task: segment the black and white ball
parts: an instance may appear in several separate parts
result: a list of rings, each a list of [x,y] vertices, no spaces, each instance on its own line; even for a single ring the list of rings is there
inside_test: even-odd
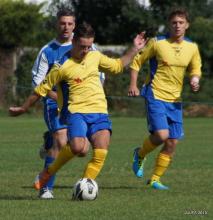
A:
[[[72,199],[75,200],[95,200],[97,198],[98,192],[98,187],[97,183],[93,179],[85,178],[80,178],[82,179],[78,180],[74,186],[73,190]]]

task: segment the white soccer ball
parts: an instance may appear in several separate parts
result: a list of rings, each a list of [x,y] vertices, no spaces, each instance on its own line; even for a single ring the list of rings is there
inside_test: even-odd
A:
[[[96,182],[96,181],[93,180],[88,178],[80,178],[82,179],[78,180],[74,186],[73,190],[72,199],[75,200],[95,200],[97,198],[98,192],[98,186]]]

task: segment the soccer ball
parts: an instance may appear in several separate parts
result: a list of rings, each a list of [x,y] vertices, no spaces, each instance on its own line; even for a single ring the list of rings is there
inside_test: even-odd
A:
[[[78,180],[74,186],[73,190],[72,199],[75,200],[95,200],[97,198],[98,192],[98,187],[97,183],[93,179],[85,178],[80,178],[82,179]]]

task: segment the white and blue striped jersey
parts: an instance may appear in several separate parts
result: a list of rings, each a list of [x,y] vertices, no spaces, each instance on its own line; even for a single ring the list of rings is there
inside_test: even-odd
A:
[[[44,79],[55,62],[58,62],[66,52],[70,51],[72,47],[72,43],[70,42],[69,42],[62,44],[55,39],[51,41],[42,48],[39,53],[32,69],[32,83],[33,87],[34,87],[40,84]]]

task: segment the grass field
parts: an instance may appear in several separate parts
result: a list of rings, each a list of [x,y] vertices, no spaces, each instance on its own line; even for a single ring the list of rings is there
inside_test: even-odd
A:
[[[145,177],[143,180],[135,178],[131,171],[132,153],[134,147],[141,143],[144,136],[147,135],[145,119],[135,118],[113,118],[113,134],[109,154],[105,166],[97,180],[99,187],[99,195],[96,201],[90,202],[75,202],[70,200],[73,184],[81,177],[85,164],[89,160],[91,153],[85,158],[77,158],[63,167],[57,175],[58,175],[54,192],[55,199],[51,201],[42,201],[37,198],[37,192],[32,188],[32,184],[36,175],[41,169],[43,162],[38,155],[39,146],[42,144],[41,136],[45,128],[43,121],[40,117],[26,117],[15,118],[0,117],[0,220],[27,220],[31,219],[48,220],[46,219],[56,220],[61,219],[84,220],[121,220],[125,219],[132,220],[145,219],[149,220],[198,219],[213,219],[213,124],[213,118],[208,118],[185,119],[185,137],[178,146],[174,160],[165,176],[161,180],[171,187],[169,191],[156,191],[146,186],[146,180],[150,177],[155,158],[157,151],[150,154],[147,161],[145,169]]]

